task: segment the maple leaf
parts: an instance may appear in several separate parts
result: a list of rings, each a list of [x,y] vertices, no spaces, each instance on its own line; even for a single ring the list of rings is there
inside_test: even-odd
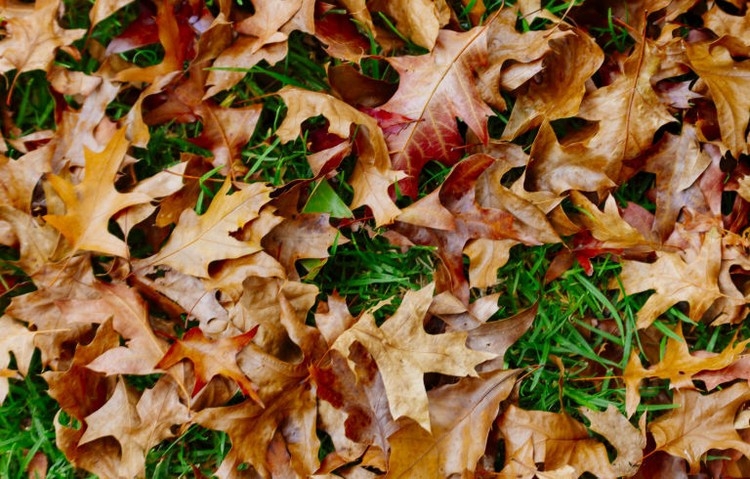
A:
[[[180,402],[177,384],[168,376],[163,376],[154,387],[146,390],[138,399],[134,390],[126,384],[122,378],[118,380],[113,393],[103,406],[85,417],[86,428],[78,444],[83,445],[107,436],[113,436],[120,444],[121,450],[117,472],[118,477],[133,477],[140,476],[144,473],[146,453],[160,442],[175,435],[171,430],[172,426],[185,424],[189,419],[189,409]]]
[[[288,107],[287,115],[275,133],[282,142],[292,141],[300,135],[302,122],[308,119],[323,114],[329,121],[328,131],[342,138],[349,138],[355,125],[360,125],[366,130],[358,133],[357,137],[362,139],[356,143],[360,148],[360,156],[350,181],[354,190],[354,196],[350,208],[355,209],[363,205],[370,206],[378,226],[390,223],[401,212],[391,200],[388,190],[393,183],[404,177],[403,173],[391,170],[387,146],[377,122],[371,117],[359,111],[334,97],[321,93],[312,92],[292,87],[286,87],[278,92]]]
[[[261,183],[241,184],[236,186],[238,190],[229,195],[231,181],[227,179],[217,193],[205,213],[200,216],[191,209],[184,210],[180,216],[177,224],[166,243],[156,255],[133,262],[137,270],[156,265],[167,265],[183,273],[198,277],[208,277],[208,267],[211,262],[231,258],[237,258],[261,251],[260,238],[256,238],[252,241],[245,241],[235,238],[232,234],[239,231],[248,223],[261,216],[261,207],[270,200],[271,188]],[[274,225],[268,224],[266,234]],[[277,218],[276,222],[280,222],[282,218]]]
[[[605,447],[602,443],[590,437],[585,426],[566,414],[541,411],[527,411],[511,404],[498,421],[499,429],[505,441],[506,454],[505,467],[500,473],[512,477],[532,478],[537,470],[536,464],[544,464],[544,472],[565,467],[572,467],[576,474],[570,477],[578,477],[585,472],[590,472],[598,477],[615,477],[612,465],[609,461]]]
[[[128,142],[125,136],[125,129],[120,129],[100,153],[85,149],[86,164],[83,181],[75,186],[61,176],[50,174],[46,179],[65,204],[66,210],[65,215],[44,215],[44,220],[62,233],[68,241],[74,251],[85,250],[116,256],[129,257],[128,248],[124,241],[109,233],[108,228],[110,219],[121,210],[134,205],[151,201],[151,197],[142,193],[119,193],[114,186],[114,181],[128,147]]]
[[[432,430],[430,434],[413,421],[408,421],[388,438],[391,446],[387,477],[397,478],[406,477],[449,477],[454,474],[462,476],[473,474],[479,460],[485,452],[485,448],[490,429],[497,415],[499,406],[511,393],[518,370],[499,370],[484,374],[477,378],[463,378],[457,383],[428,391],[430,419]]]
[[[735,449],[750,458],[750,445],[741,438],[734,425],[735,416],[739,408],[750,399],[750,386],[745,382],[740,382],[723,390],[706,395],[691,390],[675,392],[674,404],[680,406],[654,420],[648,427],[653,436],[656,444],[656,449],[686,459],[690,466],[690,472],[695,475],[699,470],[701,457],[711,449]]]
[[[18,11],[3,10],[3,24],[4,34],[0,44],[0,75],[16,68],[18,74],[28,71],[39,70],[49,71],[56,54],[57,49],[71,44],[82,37],[86,33],[85,29],[68,30],[61,28],[57,20],[60,4],[59,0],[37,1],[33,8],[28,7],[22,10],[20,16]]]
[[[434,48],[430,54],[419,56],[390,57],[386,59],[400,75],[399,87],[392,99],[375,110],[403,115],[413,121],[396,131],[385,134],[388,145],[393,154],[393,168],[405,171],[408,176],[399,184],[403,194],[416,198],[419,173],[428,161],[437,160],[451,166],[463,156],[464,141],[459,131],[456,118],[460,118],[483,144],[488,141],[487,119],[495,113],[482,99],[474,78],[487,63],[487,26],[482,26],[460,33],[441,29]]]
[[[319,467],[318,452],[320,445],[316,432],[316,402],[313,389],[306,382],[287,389],[281,396],[273,398],[265,409],[250,400],[233,406],[204,409],[195,415],[194,421],[204,427],[224,431],[228,434],[233,446],[215,473],[218,478],[236,478],[237,468],[242,463],[248,463],[256,474],[262,477],[307,477]]]
[[[658,258],[653,264],[627,260],[623,261],[621,279],[625,294],[632,294],[650,290],[655,291],[639,311],[637,317],[637,327],[640,329],[648,327],[656,318],[678,302],[687,301],[690,305],[690,319],[699,320],[717,298],[721,296],[717,281],[721,262],[721,236],[717,230],[713,229],[704,235],[700,250],[683,256],[676,253],[661,251],[656,253]],[[610,287],[614,288],[619,286],[612,283]]]
[[[747,93],[750,83],[750,60],[736,61],[732,58],[740,52],[746,51],[744,45],[737,45],[738,41],[732,37],[724,37],[712,42],[685,43],[685,47],[690,66],[707,84],[717,110],[722,140],[725,146],[735,157],[748,152],[747,141],[745,133],[750,119],[750,97]]]
[[[155,368],[167,369],[185,359],[189,359],[193,365],[195,373],[195,383],[192,393],[193,397],[202,390],[214,376],[220,375],[234,380],[245,394],[261,405],[263,404],[255,389],[254,385],[241,370],[237,364],[237,356],[242,349],[251,342],[257,331],[257,327],[237,336],[212,340],[206,337],[200,328],[195,327],[188,330],[181,339],[175,340]]]
[[[732,364],[740,357],[750,340],[730,344],[720,353],[709,353],[698,356],[691,354],[687,343],[683,337],[681,323],[674,332],[683,340],[668,338],[661,361],[647,369],[643,367],[637,351],[633,351],[623,373],[623,377],[626,387],[626,413],[630,417],[635,411],[640,399],[639,386],[644,378],[670,379],[670,388],[694,388],[692,381],[698,373],[706,371],[716,371],[724,369]]]
[[[383,377],[390,410],[395,419],[405,416],[415,420],[425,430],[430,431],[428,401],[423,381],[424,372],[436,372],[456,376],[478,376],[474,368],[479,364],[496,356],[490,353],[474,351],[465,346],[467,333],[457,332],[430,335],[425,332],[422,322],[432,299],[434,285],[430,284],[417,292],[407,291],[399,310],[378,328],[371,313],[364,313],[355,325],[340,335],[332,347],[347,357],[354,341],[362,344],[374,358]],[[350,368],[355,369],[355,365],[349,360]]]

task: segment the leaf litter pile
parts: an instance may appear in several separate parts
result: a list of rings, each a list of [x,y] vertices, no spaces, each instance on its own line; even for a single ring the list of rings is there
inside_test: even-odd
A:
[[[107,478],[154,477],[176,448],[193,458],[185,477],[480,477],[485,478],[672,477],[747,477],[750,473],[750,393],[745,320],[750,289],[750,166],[747,137],[750,114],[750,10],[743,1],[668,0],[557,2],[414,1],[300,0],[242,2],[190,0],[3,1],[0,13],[0,69],[3,95],[0,176],[0,241],[4,314],[0,319],[0,401],[10,402],[34,375],[58,407],[53,423],[55,446],[75,468]],[[14,472],[53,476],[46,455],[36,450]],[[188,455],[210,438],[223,444],[217,456]]]

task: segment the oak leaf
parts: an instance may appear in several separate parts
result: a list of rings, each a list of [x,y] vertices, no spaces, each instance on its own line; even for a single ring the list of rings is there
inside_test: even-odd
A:
[[[236,238],[233,234],[239,232],[245,225],[261,216],[261,209],[270,199],[271,188],[261,183],[240,184],[234,193],[230,194],[231,181],[227,179],[217,193],[205,213],[200,216],[191,209],[184,210],[180,216],[177,224],[166,243],[156,255],[133,263],[137,270],[156,265],[167,265],[185,274],[205,278],[209,277],[208,268],[211,262],[248,255],[261,251],[260,238],[250,241],[244,241]],[[268,224],[266,234],[274,225]]]
[[[750,60],[735,61],[733,55],[746,56],[745,49],[736,45],[737,40],[730,37],[723,37],[713,42],[684,43],[690,66],[707,84],[718,113],[721,136],[724,145],[735,157],[748,152],[747,144],[746,131],[750,117],[750,96],[747,92],[750,87]]]
[[[4,34],[0,44],[0,75],[16,68],[18,74],[28,71],[37,70],[49,71],[55,57],[58,48],[66,46],[81,38],[87,32],[83,29],[68,30],[61,28],[58,22],[58,16],[60,4],[59,0],[37,1],[33,8],[29,7],[23,10],[14,12],[3,9],[3,24]]]
[[[257,327],[237,336],[212,340],[205,336],[200,328],[195,327],[187,331],[182,338],[175,340],[156,366],[156,368],[167,369],[185,359],[189,359],[193,364],[195,375],[195,382],[192,392],[192,397],[200,392],[214,376],[222,376],[234,380],[245,394],[261,405],[263,404],[255,390],[255,386],[240,369],[237,363],[237,356],[243,348],[247,346],[256,334]]]
[[[44,220],[60,231],[67,240],[74,251],[85,250],[127,258],[130,252],[124,241],[109,233],[108,226],[110,219],[121,210],[131,206],[151,201],[151,197],[142,193],[119,193],[114,186],[114,181],[128,147],[128,142],[125,136],[125,129],[120,129],[101,152],[85,151],[86,164],[83,181],[77,185],[72,184],[61,176],[50,174],[47,178],[52,187],[65,204],[66,211],[65,215],[45,215]]]
[[[613,473],[618,477],[631,477],[636,473],[643,459],[643,451],[646,447],[646,441],[645,432],[634,427],[611,403],[604,412],[595,411],[585,407],[580,410],[590,421],[589,429],[603,436],[617,451],[617,456],[612,463]]]
[[[14,376],[19,373],[24,376],[27,374],[34,350],[34,337],[36,333],[31,331],[22,323],[10,317],[5,315],[0,318],[0,328],[3,332],[3,336],[0,340],[0,405],[3,403],[7,396],[9,389],[8,378]],[[16,370],[10,370],[11,352],[15,360]]]
[[[368,8],[371,12],[384,12],[395,21],[396,29],[402,34],[416,44],[430,50],[434,47],[441,27],[445,26],[450,19],[451,13],[445,0],[391,0],[371,2]]]
[[[736,362],[743,352],[750,340],[730,344],[720,353],[691,354],[687,343],[684,339],[680,341],[671,337],[667,339],[663,355],[660,361],[647,369],[643,367],[636,350],[632,352],[622,376],[626,386],[626,412],[629,418],[635,411],[640,399],[639,387],[643,379],[648,378],[670,379],[670,388],[694,388],[692,381],[698,373],[710,371],[719,371]],[[682,338],[682,328],[679,324],[674,334]]]
[[[696,128],[684,122],[679,136],[666,133],[662,139],[653,150],[648,153],[644,170],[656,174],[656,212],[654,224],[654,228],[662,241],[667,239],[672,230],[682,208],[690,205],[691,194],[688,190],[698,179],[711,163],[711,158],[700,149]]]
[[[414,421],[402,421],[401,427],[389,437],[391,449],[386,478],[424,478],[449,477],[455,474],[464,477],[474,473],[478,462],[484,453],[488,435],[498,412],[498,407],[511,393],[518,370],[497,370],[474,378],[463,378],[457,383],[428,391],[431,433],[427,432]]]
[[[120,445],[120,455],[117,459],[117,477],[137,477],[144,473],[146,453],[160,442],[175,435],[171,428],[176,425],[181,426],[189,420],[189,412],[187,407],[181,403],[177,385],[169,376],[163,376],[153,388],[145,390],[139,399],[132,387],[126,385],[123,379],[119,379],[112,395],[104,405],[85,418],[86,428],[78,444],[83,445],[104,437],[113,436]]]
[[[232,478],[239,477],[237,467],[243,463],[248,464],[255,473],[261,477],[307,477],[319,467],[318,452],[320,445],[316,432],[316,402],[314,391],[308,383],[301,383],[287,389],[284,394],[269,402],[265,409],[252,401],[247,401],[231,406],[205,409],[196,414],[194,421],[207,428],[223,431],[227,433],[232,443],[232,447],[216,472],[218,478]]]
[[[721,262],[721,236],[715,228],[705,234],[699,250],[683,256],[677,253],[662,251],[657,253],[657,260],[652,264],[628,260],[623,261],[621,279],[625,294],[633,294],[653,289],[655,293],[650,297],[639,311],[637,317],[637,327],[640,329],[648,327],[656,318],[678,302],[687,301],[690,305],[690,318],[698,321],[718,297],[722,296],[717,283]],[[619,287],[613,283],[610,287]]]
[[[393,154],[393,168],[404,171],[408,176],[400,185],[402,193],[415,198],[417,194],[417,180],[424,165],[431,160],[436,160],[450,166],[461,158],[465,142],[459,131],[456,118],[461,119],[483,144],[489,140],[486,120],[494,114],[491,108],[483,101],[474,78],[487,64],[487,25],[461,33],[445,30],[441,30],[434,48],[430,54],[418,56],[389,57],[387,60],[400,76],[399,88],[390,100],[376,109],[405,116],[413,121],[396,131],[385,134],[388,145]]]
[[[495,354],[470,350],[465,344],[468,333],[456,332],[431,335],[425,331],[422,322],[432,300],[434,285],[430,284],[417,292],[411,291],[407,292],[399,309],[378,328],[371,313],[363,313],[356,324],[339,336],[332,347],[348,358],[351,346],[356,342],[365,346],[376,362],[383,378],[390,409],[395,420],[406,415],[427,431],[431,430],[427,396],[423,381],[424,372],[436,372],[456,376],[478,376],[475,367],[480,363],[495,358]],[[355,365],[349,360],[350,368],[355,369]]]
[[[696,390],[675,391],[674,402],[678,407],[653,421],[648,427],[655,440],[656,449],[686,459],[690,466],[690,471],[693,475],[699,471],[701,458],[711,449],[735,449],[750,458],[750,445],[741,438],[736,429],[734,423],[736,413],[750,398],[750,386],[745,381],[705,396]]]
[[[605,56],[593,39],[580,30],[573,30],[561,38],[554,38],[549,41],[550,52],[544,58],[544,69],[516,92],[517,99],[503,134],[503,139],[512,139],[545,121],[576,116],[586,91],[585,84],[601,65]],[[574,62],[577,68],[568,68]]]
[[[354,209],[364,205],[370,206],[378,226],[390,223],[400,212],[388,193],[389,187],[395,182],[404,177],[403,173],[391,170],[387,144],[378,125],[374,119],[332,96],[291,87],[286,87],[278,92],[288,107],[287,115],[275,133],[283,143],[296,139],[301,133],[301,125],[305,120],[320,115],[325,116],[329,122],[328,131],[342,138],[350,138],[354,127],[359,125],[367,131],[357,132],[357,137],[362,139],[356,143],[360,148],[358,161],[350,181],[354,190],[354,197],[349,208]]]
[[[57,414],[55,420],[56,445],[76,467],[84,468],[103,477],[117,477],[119,464],[120,446],[114,438],[108,437],[98,441],[95,445],[90,444],[78,445],[85,431],[82,427],[77,427],[70,417],[82,423],[86,416],[93,413],[105,404],[117,381],[115,376],[107,377],[101,373],[90,370],[86,365],[108,350],[119,345],[119,337],[112,327],[112,321],[107,321],[99,327],[94,338],[89,344],[77,346],[72,360],[68,368],[63,371],[48,371],[42,374],[49,387],[49,393],[60,405],[61,409]],[[61,420],[65,415],[69,416],[67,421]]]
[[[590,437],[585,426],[566,414],[541,411],[528,411],[511,404],[498,421],[498,427],[504,439],[506,454],[505,466],[501,473],[521,478],[532,478],[537,470],[536,464],[544,464],[543,471],[555,470],[567,466],[574,468],[576,478],[587,471],[598,477],[615,477],[614,471],[607,454],[604,444]]]
[[[620,172],[621,162],[633,158],[651,146],[654,135],[660,127],[675,120],[666,106],[662,103],[651,85],[651,78],[658,73],[666,55],[664,47],[647,39],[638,39],[633,52],[624,63],[622,73],[610,84],[596,90],[585,97],[581,105],[578,116],[587,120],[598,122],[598,131],[592,139],[591,148],[601,154],[605,154],[608,158],[607,164],[604,170],[610,178],[616,180]]]
[[[111,349],[87,365],[93,370],[102,372],[108,375],[119,374],[153,374],[155,367],[166,351],[166,343],[155,335],[151,326],[145,301],[132,289],[123,284],[94,283],[94,287],[99,294],[98,298],[60,300],[55,303],[62,314],[77,322],[102,323],[112,317],[114,329],[126,340],[126,345]]]
[[[235,39],[234,43],[217,56],[205,84],[209,87],[205,97],[210,97],[237,84],[251,67],[264,60],[273,65],[287,56],[288,49],[287,42],[289,35],[296,30],[311,34],[315,32],[314,9],[315,2],[310,0],[290,0],[281,2],[257,2],[253,5],[254,14],[234,24],[234,30],[239,34]],[[242,68],[237,72],[239,64]]]

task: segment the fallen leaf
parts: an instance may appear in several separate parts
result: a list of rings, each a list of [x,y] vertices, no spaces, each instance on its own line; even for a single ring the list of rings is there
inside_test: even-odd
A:
[[[220,375],[234,380],[245,394],[261,405],[263,404],[256,392],[254,385],[238,367],[236,358],[239,353],[253,338],[257,331],[257,327],[247,332],[237,336],[212,340],[206,337],[200,328],[191,328],[183,335],[182,339],[175,340],[156,366],[156,368],[167,369],[185,359],[189,359],[193,364],[195,375],[195,381],[192,393],[193,397],[202,390],[214,376]]]
[[[654,420],[648,427],[654,438],[656,449],[686,459],[690,466],[691,475],[699,471],[701,459],[710,449],[734,449],[750,457],[750,445],[742,440],[734,426],[734,417],[740,407],[750,399],[750,388],[746,382],[741,382],[723,390],[707,395],[691,390],[675,391],[674,402],[678,407]]]
[[[590,421],[589,429],[603,436],[617,451],[617,455],[612,464],[613,473],[617,477],[632,477],[639,470],[643,457],[643,452],[647,444],[644,432],[634,427],[611,403],[604,412],[595,411],[585,407],[580,410]]]
[[[699,250],[684,256],[671,252],[657,252],[657,260],[652,264],[628,260],[623,261],[621,277],[622,285],[626,294],[632,294],[650,290],[655,291],[639,311],[637,317],[637,327],[640,329],[648,327],[656,318],[678,302],[687,301],[690,305],[689,317],[697,322],[713,303],[721,294],[717,284],[721,258],[721,237],[715,229],[705,234]],[[620,287],[612,283],[611,287]]]
[[[436,372],[456,376],[478,376],[475,367],[484,361],[495,358],[495,354],[473,351],[465,346],[467,334],[459,332],[430,335],[425,332],[422,321],[432,299],[434,285],[429,285],[417,292],[408,291],[398,311],[380,327],[376,326],[374,317],[369,313],[363,313],[356,324],[339,336],[332,347],[348,358],[353,342],[357,342],[365,346],[375,360],[384,381],[390,409],[395,420],[406,415],[427,431],[431,430],[427,397],[423,382],[424,372]],[[349,366],[354,370],[355,366],[350,359]]]
[[[482,100],[474,78],[487,62],[487,26],[482,26],[460,33],[445,30],[441,30],[434,48],[430,54],[419,56],[390,57],[386,59],[400,75],[399,88],[390,100],[375,110],[403,115],[413,122],[405,125],[397,131],[385,134],[388,146],[393,153],[393,164],[395,169],[404,171],[407,176],[398,186],[404,195],[417,198],[417,180],[424,165],[431,160],[436,160],[450,166],[461,158],[464,141],[459,132],[456,118],[460,118],[483,144],[488,141],[487,120],[493,113],[490,107]]]
[[[505,466],[501,474],[514,474],[513,477],[531,478],[538,469],[536,464],[542,464],[544,471],[553,470],[565,467],[572,467],[575,471],[575,478],[587,471],[598,477],[615,477],[614,470],[608,458],[606,450],[602,443],[590,437],[585,426],[566,414],[541,411],[526,411],[511,404],[498,421],[498,427],[504,439],[506,454]]]
[[[125,242],[108,232],[108,225],[111,218],[120,211],[131,206],[151,201],[151,197],[142,193],[119,193],[114,187],[114,181],[128,147],[128,142],[125,136],[125,130],[121,128],[102,151],[98,153],[89,150],[85,151],[86,163],[83,181],[75,186],[59,175],[48,175],[47,179],[66,206],[66,213],[62,215],[45,215],[44,220],[60,231],[69,242],[73,252],[85,250],[126,258],[130,255]]]
[[[432,390],[428,392],[431,433],[412,420],[401,421],[401,427],[389,437],[391,448],[386,477],[399,478],[424,478],[447,477],[454,475],[465,476],[474,474],[478,462],[484,453],[487,439],[494,420],[497,416],[499,404],[510,395],[519,370],[499,370],[474,378],[463,378],[457,383]]]
[[[278,92],[288,107],[287,115],[275,133],[283,143],[296,139],[301,133],[301,125],[305,120],[323,114],[329,121],[328,131],[342,138],[349,138],[352,134],[352,129],[357,125],[364,127],[365,131],[358,134],[363,139],[357,144],[361,146],[360,157],[351,179],[351,183],[355,191],[350,209],[354,209],[365,204],[371,208],[377,225],[389,224],[400,212],[388,193],[388,188],[404,175],[391,169],[387,146],[377,123],[374,119],[333,97],[322,93],[316,93],[292,87],[286,87]]]
[[[86,428],[78,444],[84,445],[103,437],[112,436],[117,440],[121,448],[117,472],[119,477],[136,477],[144,473],[147,452],[162,441],[175,436],[172,427],[184,425],[189,419],[188,408],[180,402],[176,384],[169,376],[163,376],[153,388],[148,389],[138,398],[134,390],[121,379],[117,383],[113,393],[105,404],[85,418]]]
[[[29,8],[19,15],[3,9],[3,26],[4,34],[0,44],[0,73],[4,74],[16,68],[18,74],[34,70],[40,70],[49,71],[55,57],[58,48],[70,45],[86,33],[84,29],[63,29],[58,22],[58,10],[61,3],[57,0],[37,1],[33,9]]]
[[[736,42],[732,37],[724,37],[712,42],[685,43],[685,47],[690,66],[708,86],[719,117],[719,126],[724,147],[736,157],[748,151],[745,133],[750,119],[750,97],[747,93],[750,82],[750,61],[734,61],[733,56],[744,49],[737,47]]]
[[[260,217],[263,205],[269,201],[271,189],[262,183],[242,184],[230,195],[231,182],[227,179],[214,197],[205,213],[200,216],[191,209],[184,210],[180,216],[177,224],[166,243],[156,255],[134,262],[135,269],[143,269],[156,265],[167,265],[183,273],[201,278],[209,277],[208,268],[211,262],[248,255],[261,251],[260,238],[252,242],[239,240],[233,236],[248,223]],[[268,232],[272,227],[272,223],[266,227]]]
[[[316,409],[314,392],[309,384],[302,383],[294,387],[287,389],[282,396],[270,401],[265,409],[253,401],[247,401],[231,406],[205,409],[196,414],[194,421],[204,427],[217,430],[225,431],[232,443],[232,447],[215,474],[220,478],[236,477],[236,467],[245,462],[261,477],[305,477],[313,473],[319,467],[318,452],[320,443],[316,435]],[[279,446],[283,451],[280,455],[273,452]]]
[[[0,404],[2,404],[8,395],[9,389],[8,376],[5,372],[10,372],[9,368],[12,354],[16,364],[16,370],[24,376],[27,374],[34,350],[34,337],[36,333],[31,331],[22,323],[4,315],[0,319],[0,327],[4,332],[3,337],[0,341],[0,371],[4,371],[0,376]]]
[[[639,388],[642,380],[648,378],[669,379],[671,388],[678,389],[694,389],[693,380],[698,378],[700,372],[718,371],[728,367],[740,358],[750,340],[731,343],[720,353],[691,354],[686,340],[679,341],[671,337],[667,339],[662,359],[647,369],[643,367],[636,350],[632,352],[623,374],[626,387],[626,411],[629,418],[634,413],[640,399]],[[682,328],[679,324],[674,334],[682,338]]]

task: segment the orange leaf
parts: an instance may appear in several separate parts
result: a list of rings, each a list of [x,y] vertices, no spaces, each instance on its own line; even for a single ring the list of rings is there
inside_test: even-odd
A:
[[[212,340],[206,337],[200,328],[192,328],[185,333],[182,339],[176,340],[156,366],[156,368],[167,369],[185,359],[189,359],[193,363],[195,374],[195,383],[192,393],[193,397],[200,392],[213,377],[219,375],[232,379],[238,384],[245,395],[249,396],[256,402],[262,406],[262,402],[255,390],[255,386],[239,367],[237,363],[237,356],[244,347],[248,345],[258,330],[257,326],[249,331],[237,336]]]
[[[85,148],[85,159],[86,163],[83,182],[75,186],[62,177],[52,174],[48,176],[48,181],[66,205],[66,215],[45,215],[44,220],[62,233],[71,245],[73,251],[86,250],[125,258],[130,255],[125,242],[108,232],[109,220],[117,213],[127,207],[151,201],[151,197],[142,193],[119,193],[114,186],[115,178],[120,167],[129,144],[125,136],[126,128],[119,129],[103,150],[98,153]]]

